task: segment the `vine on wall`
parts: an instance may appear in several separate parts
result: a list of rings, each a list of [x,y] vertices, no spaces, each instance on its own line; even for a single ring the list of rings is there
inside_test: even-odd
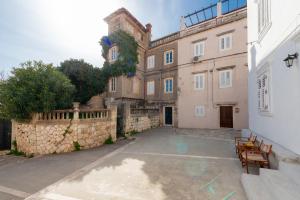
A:
[[[135,74],[136,70],[136,66],[138,63],[138,55],[137,51],[138,45],[133,36],[122,30],[118,30],[108,36],[105,36],[101,38],[100,44],[102,47],[102,55],[105,59],[105,61],[102,69],[103,75],[104,75],[106,79],[108,79],[113,76],[127,75],[129,76]],[[109,63],[107,58],[108,58],[109,49],[115,45],[118,47],[118,56],[116,61],[112,63]]]

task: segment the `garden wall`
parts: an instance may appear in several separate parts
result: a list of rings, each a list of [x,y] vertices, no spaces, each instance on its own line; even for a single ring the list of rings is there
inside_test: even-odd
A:
[[[13,120],[12,127],[12,140],[16,141],[18,150],[26,153],[27,154],[48,154],[55,153],[70,152],[75,150],[75,144],[79,144],[82,149],[86,149],[96,147],[101,145],[111,136],[114,141],[116,140],[116,122],[117,110],[115,106],[113,106],[109,109],[93,110],[79,110],[78,105],[72,110],[55,111],[51,113],[46,113],[36,114],[31,122],[25,123],[20,123]]]
[[[160,125],[160,113],[158,108],[133,108],[127,107],[126,110],[126,114],[124,128],[125,133],[131,132],[132,131],[136,131],[140,132],[151,128],[159,127]]]

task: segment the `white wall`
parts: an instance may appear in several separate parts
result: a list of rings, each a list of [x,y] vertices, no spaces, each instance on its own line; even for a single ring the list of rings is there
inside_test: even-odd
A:
[[[290,69],[286,67],[283,60],[288,54],[292,54],[296,52],[300,53],[300,0],[292,0],[278,1],[270,0],[271,4],[271,27],[261,41],[258,41],[258,27],[257,4],[257,0],[248,0],[248,44],[248,55],[249,77],[249,127],[256,133],[268,138],[273,141],[294,152],[300,155],[300,70],[299,59],[295,61],[294,65]],[[268,63],[270,67],[270,72],[271,78],[270,82],[271,88],[271,113],[268,115],[264,115],[258,111],[257,86],[257,77],[258,69]]]

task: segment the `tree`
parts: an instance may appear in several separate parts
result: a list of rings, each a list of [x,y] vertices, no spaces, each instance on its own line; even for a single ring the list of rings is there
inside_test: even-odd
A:
[[[20,65],[20,68],[13,68],[11,76],[6,80],[0,83],[0,118],[13,119],[20,120],[31,119],[33,113],[40,112],[49,112],[55,109],[62,109],[70,107],[73,100],[73,94],[75,89],[68,78],[64,74],[60,72],[51,64],[45,64],[41,61],[29,61]]]
[[[0,71],[0,82],[3,81],[4,81],[5,77],[5,72],[4,71]]]
[[[102,72],[100,68],[93,67],[91,64],[87,63],[82,59],[78,60],[79,59],[68,59],[70,60],[66,60],[60,64],[59,70],[65,74],[71,81],[74,86],[76,87],[75,100],[81,103],[85,103],[93,96],[102,93],[104,90],[106,82],[103,76],[102,77]]]

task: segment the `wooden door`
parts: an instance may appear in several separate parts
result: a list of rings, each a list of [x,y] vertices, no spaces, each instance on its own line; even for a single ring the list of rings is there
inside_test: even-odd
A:
[[[233,128],[233,107],[231,106],[220,106],[220,127],[229,128]]]

